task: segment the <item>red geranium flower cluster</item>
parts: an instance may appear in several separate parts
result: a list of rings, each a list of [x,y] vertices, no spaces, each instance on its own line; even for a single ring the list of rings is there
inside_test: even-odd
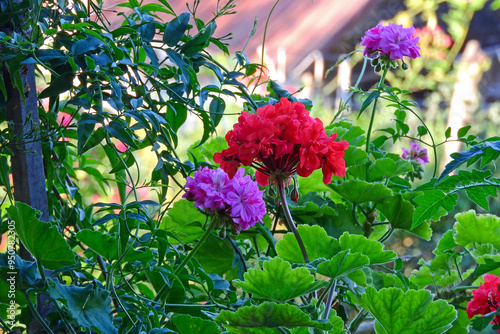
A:
[[[478,289],[472,291],[473,296],[472,300],[468,302],[466,310],[469,318],[472,318],[475,314],[484,315],[491,312],[496,311],[500,305],[500,292],[498,288],[500,284],[500,278],[492,274],[484,275],[484,283],[480,284]],[[500,316],[495,316],[494,320],[490,323],[495,324],[500,324]],[[498,332],[500,333],[500,329]]]
[[[279,178],[287,182],[296,171],[300,176],[307,177],[316,169],[322,168],[323,174],[323,181],[326,185],[331,182],[332,175],[345,176],[345,162],[343,158],[348,145],[347,141],[341,141],[335,142],[336,134],[327,136],[321,121],[310,116],[308,111],[301,102],[291,102],[284,97],[278,103],[257,109],[256,114],[242,113],[232,130],[227,133],[225,137],[229,145],[228,149],[214,155],[214,159],[232,178],[240,165],[251,166],[257,168],[256,179],[261,186],[267,185],[269,181],[273,182]]]

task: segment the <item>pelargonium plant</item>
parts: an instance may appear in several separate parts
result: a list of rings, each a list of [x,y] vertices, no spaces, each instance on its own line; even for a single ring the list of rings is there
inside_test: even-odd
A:
[[[389,67],[397,67],[397,60],[403,60],[403,57],[406,56],[414,59],[421,56],[419,52],[420,47],[415,44],[419,41],[419,37],[414,37],[415,29],[413,26],[409,28],[403,28],[403,26],[395,23],[390,23],[387,25],[380,24],[368,30],[365,34],[361,41],[361,45],[365,47],[363,54],[371,58],[376,71]],[[404,62],[403,69],[407,68]]]
[[[424,171],[423,165],[429,163],[428,153],[426,148],[420,147],[419,143],[413,142],[409,142],[410,149],[404,147],[402,150],[403,152],[401,156],[403,159],[407,160],[412,163],[414,170],[408,173],[406,177],[407,179],[411,179],[412,181],[416,178],[422,180]]]
[[[232,130],[225,135],[229,148],[215,154],[214,159],[230,176],[234,175],[240,165],[256,167],[256,178],[261,186],[281,180],[287,182],[296,171],[299,176],[307,177],[316,169],[322,168],[324,184],[330,184],[332,175],[345,176],[345,162],[343,157],[348,146],[348,141],[335,141],[336,133],[327,136],[321,120],[311,117],[303,104],[299,102],[291,102],[284,97],[278,103],[257,109],[256,114],[242,113]]]
[[[215,169],[210,169],[205,166],[194,173],[194,177],[188,177],[186,181],[186,192],[182,197],[195,202],[194,206],[205,212],[218,222],[217,227],[222,228],[229,227],[234,234],[238,234],[240,230],[246,230],[261,221],[266,211],[265,204],[262,198],[263,193],[249,175],[244,175],[244,169],[240,168],[231,180],[222,168]]]
[[[476,315],[481,315],[483,316],[498,309],[500,305],[500,293],[499,288],[500,282],[500,278],[496,276],[491,274],[484,275],[484,283],[481,283],[478,289],[472,291],[473,297],[474,298],[467,303],[467,314],[469,318],[471,318]],[[491,323],[500,325],[500,316],[495,316]],[[500,330],[497,331],[500,333]]]
[[[348,145],[348,141],[335,141],[336,133],[327,136],[321,120],[312,118],[303,103],[297,102],[291,102],[284,97],[274,105],[270,104],[256,110],[256,114],[242,113],[232,130],[225,135],[229,147],[221,152],[214,155],[214,161],[219,164],[230,176],[234,175],[240,165],[251,166],[256,169],[256,179],[261,186],[265,186],[270,182],[277,186],[281,203],[283,207],[288,227],[296,236],[305,261],[309,262],[304,246],[297,231],[286,203],[285,186],[294,173],[304,177],[309,176],[314,170],[322,168],[324,184],[330,184],[333,175],[345,176],[345,162],[343,158]],[[297,201],[297,192],[291,195],[293,200]]]

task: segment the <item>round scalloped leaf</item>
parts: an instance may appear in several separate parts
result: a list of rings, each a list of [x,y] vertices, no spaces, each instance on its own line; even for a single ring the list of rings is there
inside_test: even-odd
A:
[[[322,263],[318,266],[318,273],[329,277],[333,279],[344,276],[352,272],[362,268],[370,264],[370,260],[367,256],[360,253],[350,253],[348,249],[340,252],[330,260],[326,261]]]
[[[227,311],[223,311],[214,319],[228,329],[230,333],[274,333],[266,331],[257,332],[249,330],[260,328],[293,327],[305,326],[317,328],[323,330],[330,330],[334,326],[327,320],[313,321],[309,316],[293,305],[287,304],[278,304],[271,302],[265,302],[258,306],[247,306],[239,308],[236,312]],[[233,327],[242,328],[246,331],[230,331]]]
[[[457,221],[454,226],[455,232],[454,239],[457,244],[465,247],[471,243],[482,244],[492,244],[496,249],[500,249],[500,218],[489,214],[479,214],[478,216],[474,210],[470,210],[466,212],[457,214],[455,218]]]
[[[79,325],[88,329],[96,328],[103,333],[110,334],[119,333],[113,323],[111,313],[111,299],[109,296],[109,291],[97,287],[95,288],[90,284],[83,287],[61,284],[56,280],[49,278],[47,282],[48,286],[47,290],[51,298],[56,299]]]
[[[220,334],[221,332],[216,322],[184,314],[180,314],[172,318],[172,320],[180,334],[190,334],[194,333],[201,334]]]
[[[392,191],[382,183],[369,183],[365,181],[352,179],[352,180],[343,181],[342,183],[338,184],[330,184],[329,187],[340,195],[346,200],[354,204],[357,204],[367,202],[380,202],[384,200],[384,199],[393,195]]]
[[[369,258],[371,264],[381,264],[389,262],[395,260],[397,256],[397,253],[391,250],[383,250],[383,245],[379,242],[375,240],[368,240],[365,236],[361,235],[351,235],[346,232],[339,238],[340,244],[342,250],[349,250],[361,253],[365,255]]]
[[[417,333],[436,334],[444,333],[453,326],[451,325],[457,317],[457,313],[453,306],[442,300],[433,301],[433,298],[430,292],[426,290],[411,290],[404,292],[397,288],[385,288],[378,291],[372,287],[367,287],[365,294],[361,295],[362,305],[376,320],[375,328],[377,334],[413,334]]]
[[[275,258],[263,263],[263,270],[249,269],[244,275],[244,281],[234,280],[235,283],[248,293],[253,293],[254,297],[266,299],[282,303],[326,286],[328,283],[322,280],[316,282],[313,275],[304,267],[292,269],[290,263],[280,258]]]
[[[41,263],[44,268],[54,270],[66,266],[75,264],[75,256],[64,238],[55,227],[38,219],[37,210],[24,203],[16,202],[16,205],[6,209],[10,217],[15,223],[16,232],[22,243],[35,259]]]
[[[404,174],[410,171],[413,171],[413,167],[411,163],[398,157],[398,159],[394,160],[390,158],[385,158],[377,159],[374,164],[370,165],[369,170],[370,181],[374,181],[392,177]]]
[[[297,230],[302,239],[308,256],[310,261],[313,261],[319,258],[332,258],[340,249],[339,242],[334,238],[328,236],[326,231],[322,227],[315,225],[312,226],[304,225],[297,226]],[[305,263],[298,243],[293,233],[286,233],[276,246],[278,256],[288,261],[296,263]]]

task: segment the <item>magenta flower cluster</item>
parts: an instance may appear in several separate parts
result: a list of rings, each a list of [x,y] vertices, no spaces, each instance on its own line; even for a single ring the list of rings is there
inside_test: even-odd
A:
[[[361,41],[361,45],[365,47],[364,55],[375,56],[388,56],[391,60],[403,59],[403,56],[407,56],[414,59],[415,58],[420,57],[419,48],[416,44],[419,40],[419,37],[414,37],[415,29],[413,26],[409,28],[403,28],[403,26],[395,23],[390,23],[385,27],[381,22],[377,26],[367,31]]]
[[[262,219],[266,211],[265,204],[262,198],[263,191],[259,190],[257,183],[253,181],[249,175],[244,176],[244,168],[238,170],[234,177],[230,179],[225,171],[220,168],[214,170],[204,166],[194,173],[194,177],[188,177],[186,183],[186,192],[182,197],[195,202],[194,205],[199,209],[225,217],[229,216],[237,226],[232,226],[236,231],[245,230],[253,226]]]
[[[414,160],[418,162],[423,165],[424,164],[429,163],[429,162],[427,150],[428,149],[420,147],[418,143],[410,142],[410,151],[406,148],[402,148],[403,154],[402,153],[402,158],[408,160]]]

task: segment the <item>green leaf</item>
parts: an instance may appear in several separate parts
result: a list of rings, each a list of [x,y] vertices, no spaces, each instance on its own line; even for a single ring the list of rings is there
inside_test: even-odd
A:
[[[254,294],[254,298],[262,298],[281,303],[285,303],[289,300],[317,290],[322,287],[328,284],[324,280],[316,281],[313,275],[304,267],[291,269],[291,264],[280,258],[276,258],[263,262],[263,270],[249,269],[244,275],[244,281],[234,280],[234,283],[242,288],[246,292]]]
[[[313,321],[309,316],[293,305],[285,304],[278,304],[270,302],[265,302],[258,306],[247,306],[239,308],[236,312],[233,312],[224,310],[214,319],[227,328],[238,327],[242,327],[242,329],[249,330],[253,328],[259,328],[293,327],[304,326],[317,328],[323,330],[328,330],[332,329],[332,324],[328,321],[323,320],[319,321]],[[269,333],[264,331],[258,333]],[[248,333],[245,331],[242,333]]]
[[[496,249],[500,249],[500,218],[490,214],[477,214],[473,209],[466,212],[457,214],[455,218],[457,221],[454,226],[455,231],[454,240],[458,245],[465,247],[472,243],[481,245],[486,244],[492,244]]]
[[[413,218],[412,229],[414,229],[425,221],[431,219],[436,219],[435,215],[439,212],[440,208],[442,208],[448,212],[452,210],[456,204],[458,200],[458,195],[455,193],[450,194],[446,194],[440,190],[436,189],[432,189],[424,192],[424,194],[417,197],[414,200],[418,205],[414,212]]]
[[[304,244],[309,260],[312,261],[321,258],[331,259],[340,249],[339,242],[335,239],[328,236],[326,232],[322,227],[315,225],[311,226],[305,225],[298,225],[297,230]],[[283,237],[276,245],[276,249],[279,256],[284,260],[296,263],[305,263],[298,243],[293,233],[286,233]]]
[[[83,287],[79,287],[74,285],[68,285],[60,284],[57,280],[49,278],[47,282],[48,286],[47,290],[52,299],[56,299],[68,312],[73,319],[81,326],[90,330],[95,328],[104,334],[113,334],[118,332],[113,323],[111,313],[111,299],[108,291],[100,288],[95,288],[90,284]]]
[[[102,256],[108,260],[112,260],[117,258],[117,253],[116,246],[117,240],[116,236],[108,234],[104,234],[100,232],[96,231],[88,230],[82,230],[76,234],[77,239],[82,242],[98,254]]]
[[[365,181],[352,179],[352,180],[343,181],[342,183],[338,184],[330,184],[329,187],[340,195],[346,200],[354,204],[358,204],[366,202],[381,202],[386,198],[392,196],[392,191],[381,183],[369,183]]]
[[[340,121],[326,127],[325,130],[327,135],[329,136],[333,133],[337,133],[337,140],[347,140],[349,144],[349,147],[355,146],[358,147],[362,146],[366,143],[365,132],[360,126],[352,125],[354,124],[344,121]]]
[[[371,92],[362,103],[360,110],[358,114],[357,118],[359,118],[365,109],[370,105],[373,100],[378,99],[379,95],[380,97],[380,92],[379,90],[375,90]]]
[[[483,257],[482,261],[484,261],[484,263],[480,264],[476,267],[475,275],[478,277],[491,271],[500,268],[500,261],[495,261],[494,259]]]
[[[423,223],[415,228],[412,228],[413,221],[413,217],[415,209],[411,202],[404,199],[402,195],[395,195],[397,196],[390,197],[384,200],[378,208],[390,223],[393,228],[406,230],[427,240],[429,240],[432,235],[432,231],[429,223]]]
[[[163,36],[163,42],[167,44],[168,46],[172,47],[176,45],[180,41],[183,36],[189,22],[190,18],[190,12],[184,12],[171,21],[166,24]]]
[[[216,127],[220,122],[222,118],[224,111],[226,107],[225,101],[220,98],[216,97],[213,97],[209,107],[210,113],[210,119],[211,117],[213,123],[213,127]]]
[[[358,252],[363,254],[368,257],[371,265],[376,264],[381,264],[389,262],[395,260],[398,254],[391,250],[383,250],[383,244],[375,240],[368,240],[365,236],[361,235],[351,235],[346,232],[339,238],[340,245],[342,250],[349,250],[352,252]]]
[[[486,210],[489,211],[489,203],[487,199],[489,196],[495,197],[497,193],[497,187],[493,186],[484,186],[482,187],[469,188],[465,190],[468,198],[475,203]]]
[[[482,333],[490,333],[494,332],[491,328],[490,324],[494,319],[496,315],[497,317],[500,313],[500,309],[495,310],[497,311],[490,312],[484,315],[485,316],[479,315],[477,315],[472,318],[471,322],[471,326],[474,330],[479,331]],[[486,327],[490,327],[489,330],[484,330],[488,328]]]
[[[220,334],[221,332],[218,327],[216,322],[206,320],[196,317],[191,316],[186,314],[181,314],[173,317],[172,320],[180,334],[190,334],[194,333],[201,334]]]
[[[455,231],[453,230],[449,230],[443,234],[438,242],[438,243],[434,251],[432,251],[436,254],[440,254],[443,253],[447,251],[453,250],[454,247],[459,246],[455,243],[454,239],[454,235]]]
[[[326,216],[337,216],[336,205],[330,198],[321,196],[317,192],[313,191],[307,193],[303,196],[300,197],[297,203],[290,200],[288,204],[291,212],[294,219],[305,223],[309,223],[315,218]]]
[[[70,72],[66,72],[59,76],[52,78],[50,86],[43,90],[37,97],[41,99],[48,97],[56,97],[60,94],[70,89],[73,85],[73,80],[75,77],[75,73]]]
[[[135,149],[139,149],[135,142],[134,137],[133,139],[132,134],[127,131],[129,129],[127,125],[122,123],[121,121],[111,121],[108,125],[104,126],[107,132],[127,145]]]
[[[471,127],[471,125],[467,125],[463,127],[458,130],[457,135],[458,138],[464,137],[466,134],[467,136],[467,134]]]
[[[465,152],[457,152],[450,155],[454,159],[444,167],[445,168],[438,180],[438,181],[442,179],[465,162],[477,160],[479,157],[484,156],[488,154],[491,157],[495,157],[492,152],[500,152],[500,141],[488,141],[481,144],[472,146],[471,149]],[[498,155],[495,156],[498,157]]]
[[[390,158],[382,158],[376,160],[374,164],[370,165],[369,170],[369,180],[372,181],[380,180],[384,178],[392,178],[390,177],[401,175],[413,170],[413,167],[410,162],[400,159],[396,160],[396,161]]]
[[[335,279],[346,275],[352,272],[362,268],[370,264],[369,258],[361,253],[350,253],[348,249],[341,251],[330,260],[321,263],[318,267],[318,273],[330,277],[331,279]]]
[[[216,21],[211,21],[208,25],[200,30],[193,38],[189,40],[181,47],[181,51],[185,56],[189,57],[193,56],[206,47],[216,28]]]
[[[442,300],[433,301],[433,298],[430,292],[426,290],[411,290],[404,292],[397,288],[385,288],[378,291],[372,287],[368,287],[365,294],[361,295],[362,305],[376,320],[376,334],[413,334],[417,333],[436,334],[444,333],[452,327],[452,323],[457,318],[457,313],[453,306]]]
[[[445,138],[447,139],[451,137],[451,127],[448,127],[445,132]]]
[[[227,239],[221,239],[215,235],[211,234],[201,246],[195,255],[195,257],[199,262],[205,272],[217,274],[221,276],[233,268],[233,258],[234,252],[232,247]]]
[[[24,203],[16,202],[16,205],[6,209],[11,219],[15,222],[17,235],[26,248],[37,261],[41,263],[44,268],[54,270],[66,266],[75,264],[75,256],[66,242],[63,236],[58,232],[57,228],[50,225],[38,219],[39,212]]]
[[[87,140],[83,139],[83,140],[78,142],[78,150],[79,148],[78,154],[80,155],[84,153],[90,149],[100,144],[105,137],[106,135],[106,130],[102,127],[98,128],[95,132],[90,132],[92,131],[94,127],[92,126],[92,130],[86,134],[83,134],[83,136],[87,136]],[[81,128],[80,127],[78,127],[79,130]],[[85,129],[85,127],[81,127],[82,128]],[[90,134],[90,136],[87,135]]]
[[[206,222],[207,217],[201,213],[195,208],[193,203],[186,200],[180,200],[175,202],[172,208],[168,212],[168,216],[163,218],[160,224],[159,228],[172,232],[185,243],[191,242],[199,238],[204,232],[202,225]],[[170,241],[174,243],[174,240]]]

